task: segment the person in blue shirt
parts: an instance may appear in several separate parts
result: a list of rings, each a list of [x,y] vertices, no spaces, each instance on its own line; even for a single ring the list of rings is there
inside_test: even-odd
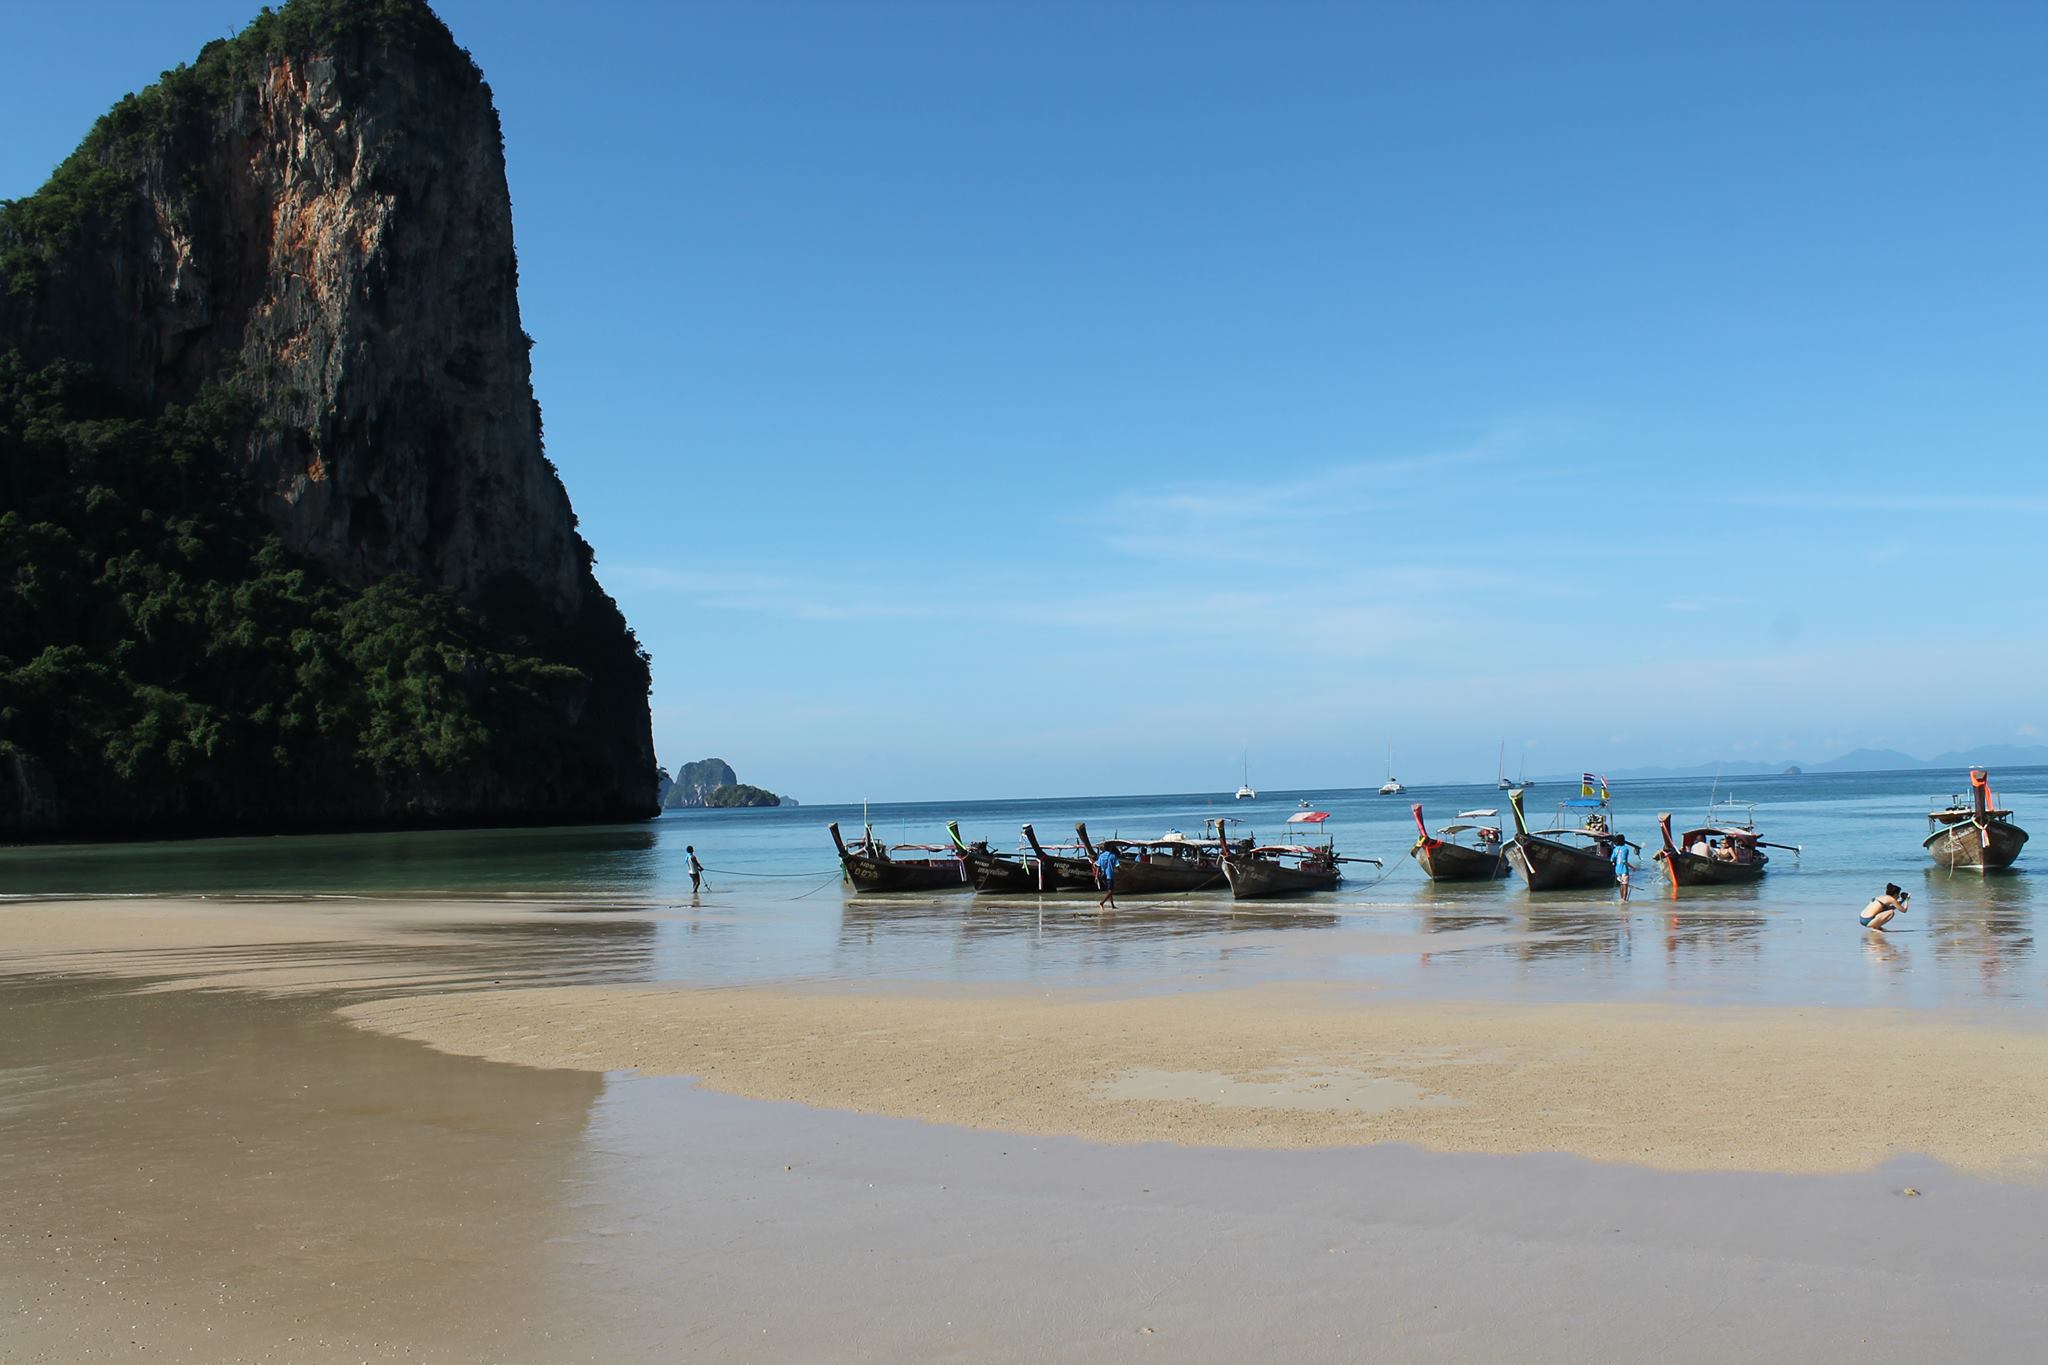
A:
[[[1617,837],[1612,845],[1611,856],[1614,871],[1622,902],[1626,903],[1630,897],[1632,865],[1632,850],[1630,844],[1624,839]]]
[[[1098,903],[1098,908],[1117,908],[1114,899],[1114,880],[1117,863],[1117,854],[1109,849],[1104,849],[1096,856],[1095,863],[1098,882],[1104,892]]]

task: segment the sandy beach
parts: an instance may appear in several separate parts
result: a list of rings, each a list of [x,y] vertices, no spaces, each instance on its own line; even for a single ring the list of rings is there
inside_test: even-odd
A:
[[[0,1271],[8,1359],[151,1353],[202,1358],[1041,1360],[1356,1358],[1362,1348],[1408,1360],[1782,1357],[1904,1361],[1962,1347],[1977,1358],[2024,1359],[2048,1295],[2037,1227],[2048,1206],[2039,1166],[2048,1043],[2039,1032],[1946,1013],[1415,1000],[1297,985],[1114,994],[877,981],[705,987],[642,980],[644,912],[517,902],[139,900],[0,905],[0,1004],[8,1023]]]
[[[602,963],[547,955],[545,939],[565,925],[560,907],[512,902],[435,903],[430,917],[410,903],[131,900],[15,905],[4,911],[9,968],[148,976],[153,987],[349,993],[338,1012],[349,1023],[465,1056],[541,1068],[686,1076],[733,1095],[1043,1136],[1273,1148],[1404,1142],[1444,1152],[1564,1154],[1671,1170],[1848,1172],[1916,1153],[1977,1173],[2030,1179],[2048,1147],[2048,1031],[1928,1011],[1386,1000],[1362,990],[1288,984],[1133,995],[868,983],[710,988],[628,981],[557,984],[567,977],[604,974]],[[508,951],[507,930],[541,940],[531,951]],[[576,915],[581,931],[632,918]],[[497,952],[477,966],[479,939]]]

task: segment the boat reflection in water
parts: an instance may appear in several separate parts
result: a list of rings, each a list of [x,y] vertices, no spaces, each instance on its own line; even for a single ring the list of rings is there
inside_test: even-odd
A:
[[[1926,872],[1927,890],[1914,902],[1927,901],[1925,931],[1931,940],[1936,959],[1948,972],[1974,980],[1978,994],[1995,999],[2032,995],[2036,987],[2029,970],[2035,951],[2033,916],[2036,901],[2032,878],[2022,875],[1994,877],[1956,877],[1946,870],[1929,868]]]

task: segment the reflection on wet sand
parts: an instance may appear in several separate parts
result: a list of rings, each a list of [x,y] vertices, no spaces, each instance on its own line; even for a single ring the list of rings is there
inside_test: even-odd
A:
[[[11,884],[44,895],[327,894],[382,895],[539,893],[653,895],[658,885],[657,830],[647,825],[556,828],[537,832],[519,829],[418,831],[8,848],[4,857]]]
[[[1268,902],[1247,910],[1224,898],[1153,900],[1128,899],[1113,911],[1073,897],[848,896],[842,905],[835,970],[845,976],[900,969],[899,937],[939,939],[949,945],[955,967],[988,971],[1029,970],[1041,959],[1047,969],[1097,973],[1119,969],[1153,969],[1219,935],[1216,957],[1230,957],[1233,939],[1289,929],[1332,929],[1339,917],[1308,902]]]
[[[1765,918],[1756,908],[1754,894],[1743,897],[1728,896],[1716,898],[1720,903],[1710,908],[1694,905],[1674,907],[1660,914],[1664,955],[1671,982],[1681,984],[1707,967],[1755,970],[1761,959]],[[1715,888],[1720,891],[1754,891],[1746,887]]]
[[[1554,897],[1530,898],[1523,921],[1534,935],[1517,943],[1513,951],[1523,965],[1537,965],[1552,959],[1607,958],[1625,962],[1632,952],[1633,942],[1630,910],[1611,901],[1587,902],[1562,901]]]
[[[223,992],[135,992],[127,985],[61,980],[6,984],[8,1064],[0,1073],[6,1161],[0,1161],[0,1206],[8,1209],[0,1285],[8,1304],[3,1355],[63,1359],[132,1351],[138,1342],[167,1355],[377,1358],[397,1343],[501,1359],[527,1356],[530,1316],[548,1284],[546,1247],[561,1232],[559,1188],[574,1174],[599,1075],[481,1065],[343,1026],[323,998],[294,1005]]]
[[[1427,881],[1417,888],[1414,899],[1419,912],[1431,923],[1445,929],[1479,926],[1495,927],[1509,923],[1510,891],[1504,882],[1467,883]]]
[[[1939,896],[1928,895],[1926,930],[1938,961],[1975,976],[1984,995],[1991,999],[2004,999],[2020,985],[2013,978],[2023,976],[2033,957],[2033,879],[2022,872],[1993,876],[1929,871],[1929,886],[1938,886]]]

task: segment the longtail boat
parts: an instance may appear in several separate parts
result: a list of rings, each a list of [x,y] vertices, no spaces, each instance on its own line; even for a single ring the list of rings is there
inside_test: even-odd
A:
[[[1801,847],[1764,841],[1754,827],[1754,806],[1732,800],[1709,806],[1709,824],[1684,832],[1674,839],[1671,813],[1661,813],[1658,818],[1663,847],[1653,856],[1663,867],[1672,887],[1754,883],[1762,878],[1771,859],[1763,849],[1772,848],[1798,853]]]
[[[966,865],[968,878],[977,892],[991,894],[1034,894],[1040,891],[1037,869],[1022,857],[994,853],[986,840],[967,842],[961,834],[957,820],[949,820],[946,829],[956,854]]]
[[[1947,808],[1929,812],[1929,833],[1922,844],[1938,865],[1951,870],[1975,870],[1984,873],[2009,869],[2030,836],[2012,821],[2012,810],[1998,808],[1984,769],[1970,770],[1971,800],[1967,807],[1954,797]]]
[[[1223,855],[1224,873],[1235,900],[1310,894],[1337,890],[1342,878],[1340,863],[1368,862],[1381,867],[1380,859],[1337,856],[1332,841],[1321,845],[1294,844],[1257,846],[1247,842],[1226,846]],[[1328,813],[1312,812],[1321,819],[1307,819],[1300,815],[1290,818],[1290,823],[1320,823]]]
[[[1177,834],[1154,840],[1105,839],[1099,846],[1091,840],[1084,823],[1076,823],[1076,833],[1091,862],[1102,851],[1112,851],[1117,857],[1115,888],[1116,895],[1178,894],[1226,890],[1227,882],[1222,863],[1223,843],[1216,839],[1193,839]]]
[[[1425,822],[1421,803],[1413,803],[1410,810],[1420,835],[1409,851],[1426,877],[1436,881],[1487,881],[1506,877],[1510,869],[1497,823],[1498,810],[1490,809],[1459,812],[1459,820],[1431,833]]]
[[[1040,842],[1031,823],[1025,823],[1021,828],[1022,835],[1031,852],[1034,871],[1045,891],[1076,891],[1097,889],[1094,865],[1086,856],[1071,856],[1082,851],[1080,845],[1047,847]]]
[[[1611,859],[1616,842],[1628,842],[1610,830],[1605,813],[1607,804],[1604,785],[1599,796],[1590,795],[1590,786],[1582,786],[1582,796],[1560,802],[1557,825],[1538,831],[1529,831],[1523,806],[1523,791],[1518,788],[1508,794],[1517,834],[1506,850],[1511,864],[1524,876],[1531,891],[1615,886],[1617,882]],[[1563,824],[1568,813],[1584,817],[1577,827]]]
[[[862,838],[849,848],[836,821],[827,824],[839,855],[845,879],[857,893],[898,893],[972,890],[966,863],[942,845],[896,845],[893,849],[876,838],[871,825],[865,826]],[[929,856],[903,860],[892,855],[897,852],[920,852]]]

